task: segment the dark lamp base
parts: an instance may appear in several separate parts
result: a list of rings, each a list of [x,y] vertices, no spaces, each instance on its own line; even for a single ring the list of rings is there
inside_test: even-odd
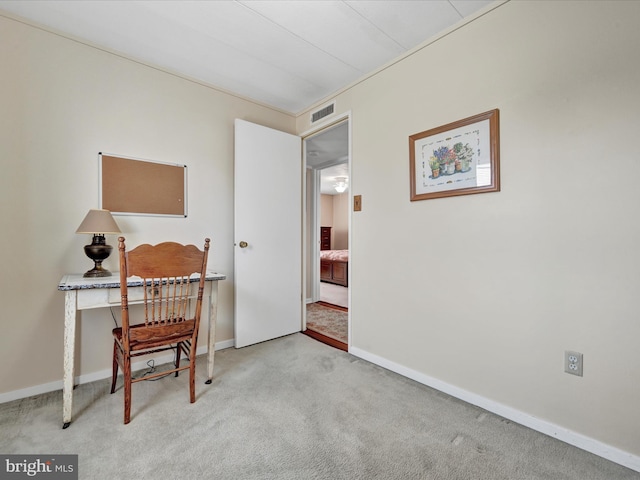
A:
[[[85,254],[94,261],[94,268],[86,272],[83,276],[87,278],[106,277],[113,275],[109,271],[102,267],[102,261],[108,258],[112,250],[111,246],[105,244],[105,239],[103,235],[94,235],[92,244],[84,247]]]
[[[106,269],[105,269],[100,265],[101,266],[97,266],[90,270],[84,273],[83,277],[88,278],[107,277],[112,276],[112,273]]]

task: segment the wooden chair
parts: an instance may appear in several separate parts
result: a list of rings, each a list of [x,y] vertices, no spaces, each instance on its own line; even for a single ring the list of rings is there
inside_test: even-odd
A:
[[[116,382],[119,366],[124,375],[124,425],[130,422],[132,383],[155,378],[188,369],[190,373],[190,402],[195,403],[195,365],[197,341],[201,315],[207,261],[210,239],[206,237],[203,252],[193,245],[183,245],[173,242],[166,242],[153,246],[146,243],[126,252],[125,237],[119,237],[120,280],[122,317],[122,326],[114,329],[113,371],[111,393],[115,391]],[[131,366],[132,358],[171,349],[176,349],[174,368],[169,370],[132,379]],[[144,323],[131,324],[128,305],[130,289],[136,287],[127,287],[127,277],[140,276],[143,284]],[[189,365],[179,366],[182,352],[189,358]],[[189,297],[195,300],[195,307],[190,314]],[[199,274],[199,278],[190,278],[193,273]]]

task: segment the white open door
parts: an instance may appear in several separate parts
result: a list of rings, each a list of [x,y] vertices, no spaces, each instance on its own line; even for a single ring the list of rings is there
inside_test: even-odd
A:
[[[242,347],[300,331],[302,326],[302,161],[300,137],[241,120],[235,119],[235,250],[234,256],[235,304],[235,347]]]

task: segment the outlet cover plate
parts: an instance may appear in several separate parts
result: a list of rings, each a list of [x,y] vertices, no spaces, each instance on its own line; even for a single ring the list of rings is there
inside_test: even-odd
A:
[[[565,351],[565,363],[564,361],[565,368],[565,372],[570,374],[579,376],[583,376],[583,354],[578,352],[569,351]]]

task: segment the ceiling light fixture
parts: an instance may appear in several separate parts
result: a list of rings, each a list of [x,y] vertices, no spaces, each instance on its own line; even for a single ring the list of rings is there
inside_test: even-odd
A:
[[[338,177],[336,178],[337,182],[334,186],[335,190],[339,193],[341,193],[345,192],[348,187],[347,181],[347,177]]]

